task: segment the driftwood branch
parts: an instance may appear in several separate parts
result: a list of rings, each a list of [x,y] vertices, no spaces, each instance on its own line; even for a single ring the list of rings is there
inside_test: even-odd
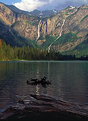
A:
[[[32,102],[31,100],[19,100],[17,104],[18,105],[12,106],[10,107],[3,112],[0,117],[1,120],[15,120],[17,121],[17,119],[20,120],[27,119],[25,120],[31,119],[31,121],[38,121],[36,120],[40,121],[44,119],[44,120],[48,120],[52,121],[52,119],[56,121],[63,120],[73,121],[77,120],[84,121],[88,120],[88,109],[85,107],[84,106],[69,102],[61,100],[57,100],[51,97],[42,95],[31,95],[33,94],[29,95],[33,98]]]

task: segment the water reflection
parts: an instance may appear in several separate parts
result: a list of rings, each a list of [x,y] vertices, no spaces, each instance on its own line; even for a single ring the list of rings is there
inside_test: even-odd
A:
[[[39,95],[39,85],[36,85],[36,95]]]
[[[53,96],[58,99],[60,97],[66,100],[74,101],[80,103],[86,103],[88,102],[88,98],[87,94],[88,90],[88,62],[5,62],[4,63],[0,63],[0,109],[7,106],[7,105],[15,103],[17,100],[17,95],[23,96],[27,96],[31,94],[43,94],[51,96]],[[52,85],[50,85],[46,88],[44,88],[40,85],[35,86],[27,85],[26,81],[31,79],[32,78],[36,78],[40,79],[44,76],[47,76],[48,80],[51,80]]]

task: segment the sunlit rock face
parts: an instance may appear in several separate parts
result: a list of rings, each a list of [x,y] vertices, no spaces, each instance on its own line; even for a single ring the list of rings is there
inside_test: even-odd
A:
[[[69,6],[65,9],[53,16],[46,18],[41,19],[41,18],[26,14],[27,13],[21,13],[13,11],[5,5],[1,3],[0,4],[0,20],[3,24],[8,25],[11,29],[9,29],[11,34],[11,30],[13,29],[14,30],[21,36],[30,40],[35,40],[39,46],[42,46],[45,42],[47,46],[46,46],[47,49],[50,45],[50,48],[55,50],[58,51],[62,52],[73,49],[88,38],[88,6],[86,5],[84,5],[80,7],[75,7]],[[47,34],[48,36],[49,34],[50,38],[55,37],[55,38],[53,41],[46,38]],[[1,33],[6,33],[6,30],[4,30],[3,27]],[[47,43],[47,41],[50,41],[50,43],[48,46]],[[64,24],[63,22],[64,20]]]

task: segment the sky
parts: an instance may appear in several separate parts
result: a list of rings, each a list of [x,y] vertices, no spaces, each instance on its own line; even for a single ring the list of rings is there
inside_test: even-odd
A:
[[[84,4],[88,4],[88,0],[0,0],[0,2],[2,2],[6,4],[13,5],[22,10],[29,11],[29,12],[35,10],[36,9],[40,10],[53,9],[59,9],[59,10],[64,8],[68,6],[68,5],[75,6],[79,6]]]

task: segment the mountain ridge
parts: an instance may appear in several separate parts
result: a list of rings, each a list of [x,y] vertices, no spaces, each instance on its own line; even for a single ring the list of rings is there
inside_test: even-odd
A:
[[[84,5],[80,7],[75,7],[69,6],[58,13],[57,14],[50,17],[42,18],[18,12],[18,13],[13,12],[10,8],[1,3],[0,4],[0,21],[1,21],[5,24],[3,25],[7,25],[12,28],[9,30],[13,30],[16,31],[19,36],[31,40],[29,43],[33,41],[35,41],[35,42],[39,48],[45,48],[51,50],[62,52],[66,52],[72,50],[73,50],[77,47],[80,47],[77,45],[79,45],[84,42],[85,43],[84,41],[88,39],[88,35],[87,37],[88,31],[88,6],[86,5]],[[75,52],[76,51],[72,52],[75,53]],[[18,40],[19,42],[19,39]],[[26,39],[25,40],[26,42]]]

